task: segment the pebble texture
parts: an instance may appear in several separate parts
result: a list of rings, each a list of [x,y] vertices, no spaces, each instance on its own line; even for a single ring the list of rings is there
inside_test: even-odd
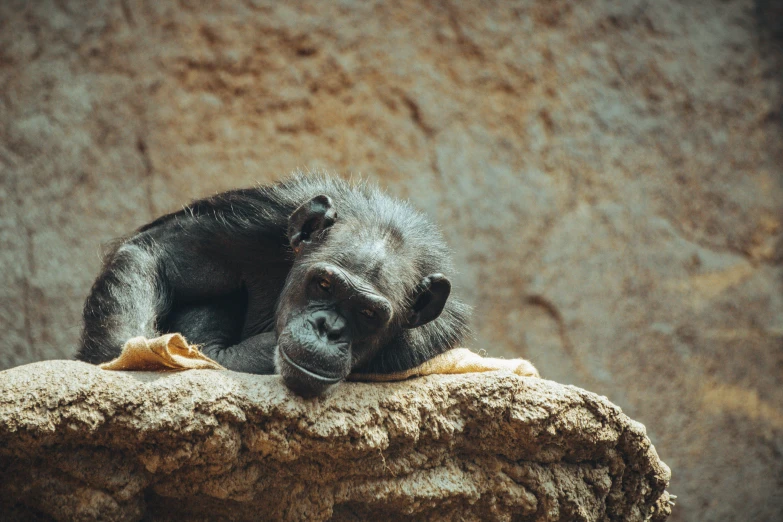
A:
[[[671,491],[679,496],[671,519],[676,522],[783,521],[783,115],[783,8],[774,0],[540,0],[491,2],[195,0],[3,0],[0,4],[0,368],[73,355],[80,328],[80,308],[99,267],[100,245],[199,195],[279,178],[299,166],[367,176],[426,210],[441,224],[457,258],[456,285],[475,309],[476,350],[485,349],[493,356],[528,357],[546,378],[600,392],[648,427],[649,435],[673,472]]]
[[[344,383],[325,399],[303,400],[289,393],[277,376],[254,376],[224,371],[195,370],[171,374],[105,371],[81,362],[51,361],[28,365],[0,373],[0,503],[15,519],[99,520],[239,520],[377,520],[662,521],[668,516],[668,467],[660,461],[641,424],[634,422],[606,399],[577,388],[501,372],[429,377],[391,384]]]

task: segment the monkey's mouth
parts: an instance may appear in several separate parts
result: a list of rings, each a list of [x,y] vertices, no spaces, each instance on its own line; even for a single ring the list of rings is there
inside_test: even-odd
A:
[[[288,356],[283,348],[279,347],[278,351],[282,359],[289,365],[307,377],[315,380],[327,385],[335,384],[341,381],[346,376],[336,375],[338,376],[322,375],[307,369],[296,363]]]

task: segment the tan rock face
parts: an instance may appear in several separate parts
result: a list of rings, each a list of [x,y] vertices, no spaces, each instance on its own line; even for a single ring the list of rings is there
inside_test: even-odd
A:
[[[680,496],[672,521],[783,520],[783,418],[783,229],[782,14],[778,2],[743,0],[704,2],[655,1],[377,2],[170,1],[56,2],[0,1],[0,368],[74,354],[81,306],[99,266],[100,245],[193,198],[215,191],[276,179],[298,166],[366,175],[430,212],[440,222],[457,256],[458,273],[452,279],[475,307],[476,350],[530,358],[546,377],[602,393],[649,427],[649,435],[674,471],[672,491]]]
[[[304,400],[291,394],[277,377],[199,370],[167,374],[104,371],[80,362],[50,361],[0,372],[0,503],[17,518],[50,517],[59,520],[205,520],[528,520],[533,521],[664,520],[668,514],[668,467],[660,461],[641,424],[632,421],[606,399],[576,388],[502,372],[429,377],[391,384],[344,383],[325,399]]]

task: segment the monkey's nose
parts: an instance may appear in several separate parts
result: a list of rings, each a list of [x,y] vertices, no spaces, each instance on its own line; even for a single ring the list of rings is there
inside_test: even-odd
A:
[[[335,342],[341,340],[346,329],[347,324],[344,318],[337,314],[325,312],[316,312],[313,317],[315,321],[315,326],[320,336],[325,337],[330,341]]]

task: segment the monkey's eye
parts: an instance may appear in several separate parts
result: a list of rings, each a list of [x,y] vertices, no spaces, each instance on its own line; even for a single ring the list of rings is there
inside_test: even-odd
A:
[[[374,318],[376,314],[373,310],[369,309],[362,309],[360,313],[369,318]]]
[[[330,281],[324,278],[319,280],[318,285],[321,289],[325,291],[329,291],[331,287],[331,285]]]

